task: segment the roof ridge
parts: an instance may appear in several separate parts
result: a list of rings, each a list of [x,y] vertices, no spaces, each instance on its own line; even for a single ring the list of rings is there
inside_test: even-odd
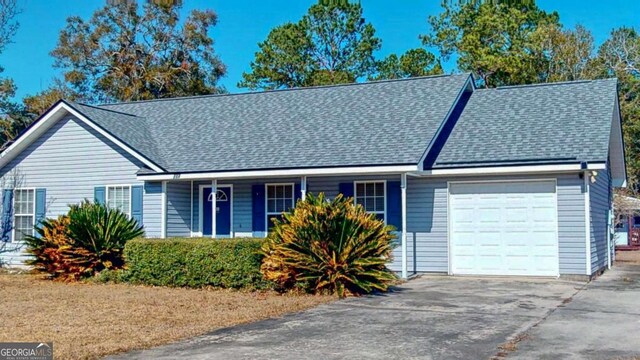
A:
[[[250,91],[239,93],[224,93],[175,97],[133,101],[108,103],[98,105],[99,110],[107,106],[133,104],[153,102],[186,100],[193,99],[218,97],[241,96],[254,95],[268,93],[277,93],[295,91],[313,90],[331,88],[368,85],[383,83],[423,80],[446,77],[463,76],[468,76],[471,74],[467,72],[468,73],[446,74],[433,75],[395,79],[389,79],[350,83],[313,86],[266,90],[258,91]]]
[[[137,115],[124,112],[106,108],[101,107],[84,103],[76,102],[72,102],[72,104],[74,103],[80,105],[92,108],[97,110],[110,112],[128,116],[144,119],[144,117],[141,117]]]
[[[609,81],[613,80],[617,81],[617,78],[613,77],[614,78],[592,79],[577,80],[567,81],[549,82],[537,83],[526,84],[501,86],[494,88],[489,88],[475,89],[478,90],[505,90],[517,88],[540,87],[548,86],[567,85],[577,84],[598,82]]]

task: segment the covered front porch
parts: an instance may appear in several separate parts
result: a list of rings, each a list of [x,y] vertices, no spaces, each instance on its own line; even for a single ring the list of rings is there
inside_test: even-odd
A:
[[[171,180],[154,183],[162,189],[162,221],[160,237],[206,237],[219,238],[242,237],[265,237],[272,225],[271,219],[292,208],[299,199],[304,199],[307,193],[318,194],[322,192],[329,198],[335,197],[340,193],[353,198],[367,210],[398,230],[398,245],[394,252],[394,262],[389,265],[391,269],[402,273],[403,277],[407,277],[407,256],[406,235],[407,203],[406,199],[407,176],[404,172],[399,174],[279,177],[242,179],[223,179]]]

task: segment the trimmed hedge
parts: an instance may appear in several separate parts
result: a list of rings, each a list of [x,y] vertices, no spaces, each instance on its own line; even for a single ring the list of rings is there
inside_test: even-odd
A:
[[[234,288],[263,289],[269,287],[269,282],[265,281],[260,271],[262,256],[259,251],[265,239],[193,239],[186,239],[138,239],[127,242],[124,251],[126,270],[124,277],[127,282],[159,286],[182,287],[202,287],[209,286],[225,288]]]

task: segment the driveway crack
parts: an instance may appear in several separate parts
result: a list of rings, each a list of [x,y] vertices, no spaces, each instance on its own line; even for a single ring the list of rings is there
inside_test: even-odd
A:
[[[577,294],[586,289],[589,282],[587,282],[578,287],[575,292],[568,297],[564,299],[556,306],[547,311],[539,320],[529,324],[527,324],[516,332],[507,338],[505,343],[498,346],[498,352],[489,359],[494,360],[499,360],[504,359],[511,353],[517,351],[517,344],[527,338],[528,338],[528,333],[532,328],[536,327],[543,322],[559,308],[567,309],[564,305],[572,301],[572,300]]]

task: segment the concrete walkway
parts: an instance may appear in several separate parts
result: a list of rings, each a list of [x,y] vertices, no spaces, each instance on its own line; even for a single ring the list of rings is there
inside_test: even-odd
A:
[[[388,359],[392,358],[411,359],[487,359],[498,353],[498,346],[538,323],[567,299],[584,287],[584,283],[545,279],[481,278],[430,276],[413,280],[389,294],[341,301],[289,316],[221,330],[188,340],[148,350],[124,354],[113,358],[126,359],[174,359],[178,358],[201,359],[320,359],[324,360],[349,358],[364,359]]]
[[[528,337],[518,345],[518,350],[510,355],[507,359],[625,359],[640,358],[640,266],[620,265],[605,273],[573,297],[572,301],[559,307],[546,319],[528,332]]]

